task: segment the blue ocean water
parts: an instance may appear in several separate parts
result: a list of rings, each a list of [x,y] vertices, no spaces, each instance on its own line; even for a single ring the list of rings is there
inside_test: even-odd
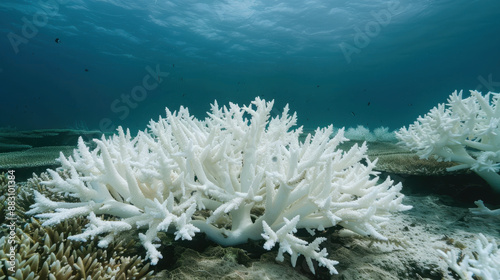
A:
[[[215,98],[221,105],[233,102],[246,105],[257,96],[275,100],[276,114],[288,102],[292,111],[297,111],[300,124],[309,129],[333,123],[335,127],[363,125],[373,128],[383,125],[395,129],[409,124],[440,102],[445,102],[448,95],[456,89],[478,89],[482,91],[500,91],[500,0],[414,1],[405,0],[375,1],[325,1],[317,0],[301,1],[243,0],[239,1],[139,0],[45,0],[40,1],[4,0],[0,2],[0,95],[2,99],[0,126],[23,129],[83,127],[108,131],[119,125],[136,130],[145,128],[148,120],[165,114],[165,107],[175,110],[181,105],[189,107],[194,115],[203,119]]]

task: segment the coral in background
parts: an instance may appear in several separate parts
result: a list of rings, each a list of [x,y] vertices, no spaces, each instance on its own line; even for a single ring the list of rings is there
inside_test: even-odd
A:
[[[500,94],[491,92],[483,96],[480,92],[473,90],[470,97],[462,98],[462,92],[455,91],[449,96],[447,104],[439,104],[423,117],[418,117],[414,123],[407,128],[403,127],[395,134],[401,143],[417,153],[422,158],[428,158],[433,155],[438,160],[458,162],[462,164],[447,168],[451,171],[468,168],[472,170],[488,182],[496,191],[500,192],[500,177],[498,173],[500,169],[500,108],[499,104]]]
[[[65,154],[70,155],[75,146],[49,146],[47,147],[36,147],[21,151],[10,152],[0,153],[0,169],[14,169],[18,170],[22,168],[45,167],[53,167],[58,165],[57,158],[61,151]]]
[[[367,128],[362,125],[359,125],[355,128],[351,128],[353,127],[348,128],[344,135],[347,138],[351,140],[356,140],[372,142],[396,142],[397,140],[393,131],[389,131],[389,127],[383,127],[383,126],[376,128],[372,132]]]
[[[320,236],[309,243],[293,235],[299,229],[304,228],[312,235],[327,228],[340,225],[361,235],[386,240],[377,230],[388,222],[390,212],[407,210],[412,207],[402,204],[401,184],[394,185],[390,179],[380,182],[373,168],[377,162],[368,160],[366,143],[355,145],[345,152],[336,147],[346,140],[342,129],[331,139],[332,127],[315,130],[314,135],[308,134],[303,142],[298,140],[303,128],[291,129],[296,123],[296,115],[288,115],[288,105],[284,109],[282,115],[270,118],[273,103],[256,98],[251,105],[241,107],[232,103],[227,107],[220,107],[215,102],[205,120],[199,120],[190,115],[187,108],[181,107],[178,112],[167,111],[167,117],[150,122],[148,130],[139,132],[135,138],[119,127],[118,135],[96,141],[97,148],[90,150],[81,139],[72,156],[67,158],[62,154],[59,160],[68,177],[63,179],[57,171],[49,170],[51,179],[41,183],[51,191],[79,201],[71,202],[50,198],[35,191],[35,201],[29,213],[43,219],[46,226],[55,225],[72,218],[86,216],[91,222],[82,233],[72,235],[67,239],[85,241],[98,235],[104,235],[97,244],[106,248],[120,232],[143,228],[147,231],[138,235],[153,265],[163,256],[158,249],[158,232],[172,232],[176,239],[191,240],[197,232],[204,232],[209,239],[226,246],[244,243],[251,239],[265,239],[264,248],[269,249],[279,244],[277,260],[283,261],[285,252],[290,254],[294,266],[299,255],[304,256],[310,269],[314,273],[313,259],[333,273],[337,272],[334,266],[337,262],[327,258],[328,253],[318,245],[326,239]],[[112,216],[118,220],[103,220],[98,215]]]

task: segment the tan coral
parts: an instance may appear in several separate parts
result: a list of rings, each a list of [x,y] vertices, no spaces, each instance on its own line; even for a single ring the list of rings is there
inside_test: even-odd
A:
[[[30,207],[34,202],[34,196],[33,191],[35,190],[46,195],[52,199],[63,200],[69,202],[75,201],[77,200],[70,197],[64,197],[63,194],[54,193],[47,190],[46,186],[40,184],[40,182],[49,179],[49,175],[45,172],[38,175],[33,172],[33,176],[25,182],[17,182],[16,178],[16,189],[15,212],[17,216],[17,224],[24,224],[30,222],[30,217],[24,213],[30,209]],[[0,213],[6,213],[7,199],[8,179],[6,173],[0,173]],[[6,215],[0,215],[0,224],[5,224]],[[69,175],[62,171],[58,172],[62,178],[67,178]]]
[[[14,275],[8,274],[18,280],[30,279],[34,280],[55,279],[90,279],[94,280],[115,279],[148,279],[154,271],[149,271],[149,264],[142,265],[142,260],[139,256],[125,257],[132,245],[132,241],[127,244],[121,243],[116,243],[105,249],[98,248],[96,239],[84,243],[67,240],[66,236],[80,230],[86,222],[82,219],[76,219],[67,221],[52,228],[43,228],[36,219],[32,219],[31,223],[26,224],[23,230],[18,228],[16,232],[18,245],[16,252],[15,266],[16,270]],[[8,258],[6,254],[11,247],[4,236],[0,241],[0,246],[4,249],[0,251],[0,279],[6,276],[8,266],[7,262]]]

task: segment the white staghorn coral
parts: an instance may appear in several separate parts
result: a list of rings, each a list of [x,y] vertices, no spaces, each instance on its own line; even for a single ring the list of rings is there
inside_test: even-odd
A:
[[[491,92],[483,96],[480,92],[473,90],[470,97],[462,98],[462,92],[455,91],[449,96],[447,104],[439,104],[423,117],[418,117],[414,124],[410,125],[407,130],[404,126],[395,134],[401,143],[413,150],[422,158],[433,156],[440,160],[457,162],[462,164],[448,168],[448,172],[465,168],[471,169],[488,182],[496,191],[500,192],[500,154],[500,108],[499,104],[500,94]]]
[[[490,242],[483,234],[479,233],[478,238],[475,243],[475,248],[466,252],[460,252],[454,249],[444,252],[440,250],[437,250],[438,254],[446,261],[450,269],[454,271],[461,279],[468,280],[478,279],[489,280],[493,280],[500,279],[500,252],[497,244],[494,239]]]
[[[500,218],[500,209],[491,210],[485,206],[483,201],[482,200],[478,200],[474,202],[476,204],[477,208],[469,208],[470,212],[476,215],[487,216],[491,216],[495,217]]]
[[[95,140],[98,147],[90,152],[81,139],[72,157],[60,157],[62,168],[69,171],[71,178],[63,179],[54,171],[50,171],[52,179],[44,183],[53,191],[80,199],[80,202],[53,202],[37,192],[35,203],[29,213],[46,219],[44,225],[51,225],[76,216],[89,216],[91,224],[84,232],[69,238],[81,240],[106,233],[99,246],[106,246],[119,232],[135,228],[143,228],[147,231],[138,235],[147,252],[147,256],[155,265],[162,256],[158,250],[157,235],[160,231],[174,233],[176,239],[190,239],[198,232],[204,232],[209,239],[226,246],[244,243],[251,239],[266,239],[266,250],[280,242],[279,260],[284,252],[291,254],[293,265],[298,255],[304,255],[309,265],[314,260],[327,267],[331,274],[336,273],[334,266],[336,262],[328,259],[326,250],[318,249],[323,238],[318,238],[310,244],[292,235],[297,229],[305,228],[311,233],[339,224],[360,234],[385,239],[376,230],[387,222],[389,212],[406,210],[412,208],[402,204],[401,184],[394,185],[390,178],[379,183],[377,173],[372,170],[376,162],[369,161],[366,155],[367,145],[354,145],[348,152],[337,149],[338,144],[347,140],[343,135],[343,128],[331,139],[332,127],[317,129],[314,135],[308,135],[303,143],[298,140],[303,128],[291,129],[296,123],[296,113],[290,116],[286,105],[281,116],[269,118],[273,103],[256,98],[251,105],[240,107],[234,103],[220,108],[215,101],[205,120],[197,120],[182,106],[178,112],[167,111],[167,117],[149,123],[148,131],[142,131],[135,137],[119,128],[117,135],[107,139]],[[104,214],[114,216],[119,221],[104,221],[96,216]]]

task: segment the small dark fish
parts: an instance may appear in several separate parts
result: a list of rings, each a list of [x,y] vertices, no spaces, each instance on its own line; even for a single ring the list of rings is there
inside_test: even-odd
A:
[[[350,113],[354,116],[355,116],[355,113],[353,112]]]
[[[172,64],[172,67],[175,68],[175,64]]]
[[[319,85],[315,86],[318,88],[321,86]]]
[[[367,106],[370,106],[371,103],[369,102],[368,101]]]
[[[59,37],[58,39],[57,37],[55,40],[55,43],[59,43],[60,41]]]
[[[86,69],[83,70],[86,72],[90,71],[86,68]]]

